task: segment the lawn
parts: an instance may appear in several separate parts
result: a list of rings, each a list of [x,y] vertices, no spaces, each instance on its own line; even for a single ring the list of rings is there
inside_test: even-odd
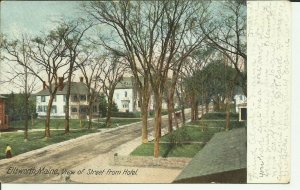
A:
[[[221,131],[222,129],[209,128],[204,131],[199,127],[191,126],[187,124],[186,126],[179,129],[175,131],[171,134],[166,135],[161,138],[160,151],[160,156],[165,157],[193,157],[197,153],[204,147],[205,143],[209,141],[215,133]],[[149,142],[149,143],[141,145],[134,150],[130,155],[139,156],[152,156],[153,154],[154,146],[153,142]]]
[[[159,155],[163,157],[192,157],[203,148],[204,144],[187,144],[183,145],[165,144],[160,144],[160,151]],[[146,143],[148,144],[143,144],[136,148],[131,154],[131,155],[136,156],[153,156],[154,146],[154,144],[152,143]]]
[[[64,130],[51,130],[51,137],[46,141],[44,138],[44,131],[29,131],[29,140],[26,142],[24,142],[24,132],[17,132],[1,133],[0,140],[0,159],[6,158],[5,157],[4,149],[5,151],[6,144],[10,144],[13,150],[13,156],[33,150],[37,149],[53,144],[68,140],[92,133],[99,132],[98,128],[104,128],[106,127],[105,123],[105,119],[100,119],[99,122],[101,123],[92,123],[92,129],[87,129],[88,124],[88,120],[82,120],[82,128],[80,125],[80,121],[77,119],[71,119],[70,122],[70,126],[71,132],[67,135],[64,134]],[[140,119],[120,119],[112,118],[112,127],[115,127],[132,123],[140,121]],[[51,119],[50,129],[64,129],[64,119]],[[45,119],[37,119],[33,122],[35,123],[34,127],[31,127],[31,122],[29,122],[29,129],[44,129],[45,125]],[[10,125],[11,128],[20,129],[24,129],[24,121],[18,121],[16,122],[11,122]]]
[[[226,120],[226,112],[212,112],[210,113],[206,113],[203,117],[203,119],[208,120]],[[230,116],[231,120],[238,121],[238,114],[236,113],[231,113]]]
[[[202,120],[187,123],[185,126],[173,132],[162,137],[160,143],[160,156],[165,157],[193,157],[197,153],[203,148],[205,144],[200,144],[208,142],[212,138],[215,133],[220,132],[225,130],[226,122],[226,113],[216,112],[218,113],[209,113],[204,116]],[[153,142],[149,142],[149,143],[141,145],[134,150],[130,155],[139,156],[153,156],[154,146]],[[246,127],[246,122],[238,122],[237,120],[238,114],[231,114],[231,129],[242,127]]]
[[[46,140],[44,138],[44,131],[41,131],[29,132],[29,140],[26,142],[24,142],[24,133],[22,132],[2,133],[0,139],[0,159],[6,158],[5,157],[5,150],[6,144],[9,144],[12,148],[12,152],[13,156],[33,150],[37,149],[53,144],[68,140],[75,138],[92,133],[98,132],[98,130],[94,129],[81,129],[83,130],[79,130],[73,131],[67,135],[64,134],[64,131],[51,131],[51,137]]]
[[[87,128],[88,126],[88,120],[82,120],[80,126],[80,120],[78,119],[70,119],[70,129],[78,129]],[[132,123],[140,121],[140,119],[125,119],[127,118],[122,119],[112,118],[112,127],[115,127]],[[51,129],[64,129],[64,119],[51,119],[50,126]],[[31,121],[29,123],[29,129],[44,129],[45,127],[45,119],[35,119],[34,121],[34,125],[32,128]],[[10,123],[10,128],[24,129],[24,121],[15,121]],[[99,118],[99,123],[92,123],[92,128],[104,128],[106,127],[105,122],[105,118],[101,118],[100,120]]]

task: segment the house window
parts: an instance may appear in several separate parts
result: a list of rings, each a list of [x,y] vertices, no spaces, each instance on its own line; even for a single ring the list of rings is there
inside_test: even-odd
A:
[[[78,111],[76,107],[72,107],[71,110],[73,113],[77,113]]]
[[[57,102],[56,101],[57,98],[55,94],[54,97],[53,102]]]
[[[86,95],[80,95],[80,100],[82,101],[86,101]]]
[[[47,112],[47,106],[43,106],[43,112]]]
[[[43,111],[43,107],[42,106],[38,106],[38,112],[42,112]]]
[[[116,99],[119,99],[119,93],[116,93]]]
[[[97,105],[93,105],[93,112],[97,112]]]
[[[240,96],[240,100],[243,100],[243,98],[241,94]]]
[[[80,113],[87,113],[87,108],[85,107],[80,107]]]
[[[41,102],[45,102],[46,100],[45,101],[45,96],[41,96]]]
[[[242,121],[246,121],[247,119],[247,109],[245,108],[241,108],[241,119]]]
[[[51,111],[51,113],[57,113],[57,106],[55,105],[53,105]]]
[[[66,113],[67,107],[68,106],[64,106],[64,113]]]
[[[127,97],[127,91],[125,91],[125,97]]]
[[[74,102],[78,102],[78,96],[77,95],[73,95],[72,100]]]
[[[138,107],[141,107],[140,101],[138,101]]]
[[[124,102],[122,106],[124,108],[129,108],[129,103],[128,102]]]
[[[66,95],[63,95],[63,101],[66,102]]]

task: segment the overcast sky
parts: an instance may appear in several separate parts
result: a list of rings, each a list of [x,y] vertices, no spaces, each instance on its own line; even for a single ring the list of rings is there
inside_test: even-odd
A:
[[[32,35],[37,35],[54,28],[53,21],[57,20],[61,18],[74,18],[80,15],[79,12],[80,1],[1,1],[0,5],[1,17],[0,28],[1,32],[5,34],[8,38],[18,38],[22,33],[26,33]],[[18,92],[21,90],[11,86],[13,84],[0,84],[0,94],[9,93],[12,91]],[[0,82],[5,78],[6,72],[7,67],[4,67],[4,64],[0,63]]]
[[[78,1],[5,1],[1,3],[1,31],[11,37],[16,37],[23,32],[27,32],[31,34],[37,34],[46,30],[53,28],[53,20],[56,20],[62,17],[75,17],[78,15],[80,2]]]

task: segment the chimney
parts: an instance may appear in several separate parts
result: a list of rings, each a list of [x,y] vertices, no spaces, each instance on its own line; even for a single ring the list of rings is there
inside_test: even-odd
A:
[[[80,77],[80,82],[83,83],[83,77]]]
[[[57,88],[61,91],[62,91],[64,87],[63,80],[64,82],[64,78],[63,77],[59,77],[59,88]]]
[[[47,82],[43,81],[43,90],[47,89],[46,88],[46,83]]]

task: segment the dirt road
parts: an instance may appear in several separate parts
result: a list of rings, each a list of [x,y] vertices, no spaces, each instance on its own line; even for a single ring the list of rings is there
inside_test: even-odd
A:
[[[102,154],[106,154],[120,146],[141,136],[141,123],[137,123],[118,128],[97,134],[92,135],[84,139],[80,138],[72,141],[72,143],[65,143],[54,148],[46,149],[22,158],[13,158],[10,160],[0,160],[0,181],[4,183],[42,183],[54,177],[58,177],[60,174],[62,169],[70,169],[88,162]],[[163,116],[162,128],[166,128],[167,124],[167,117]],[[152,131],[154,120],[149,120],[149,130]],[[186,115],[189,119],[189,114],[187,110]],[[55,171],[57,168],[59,172]]]

